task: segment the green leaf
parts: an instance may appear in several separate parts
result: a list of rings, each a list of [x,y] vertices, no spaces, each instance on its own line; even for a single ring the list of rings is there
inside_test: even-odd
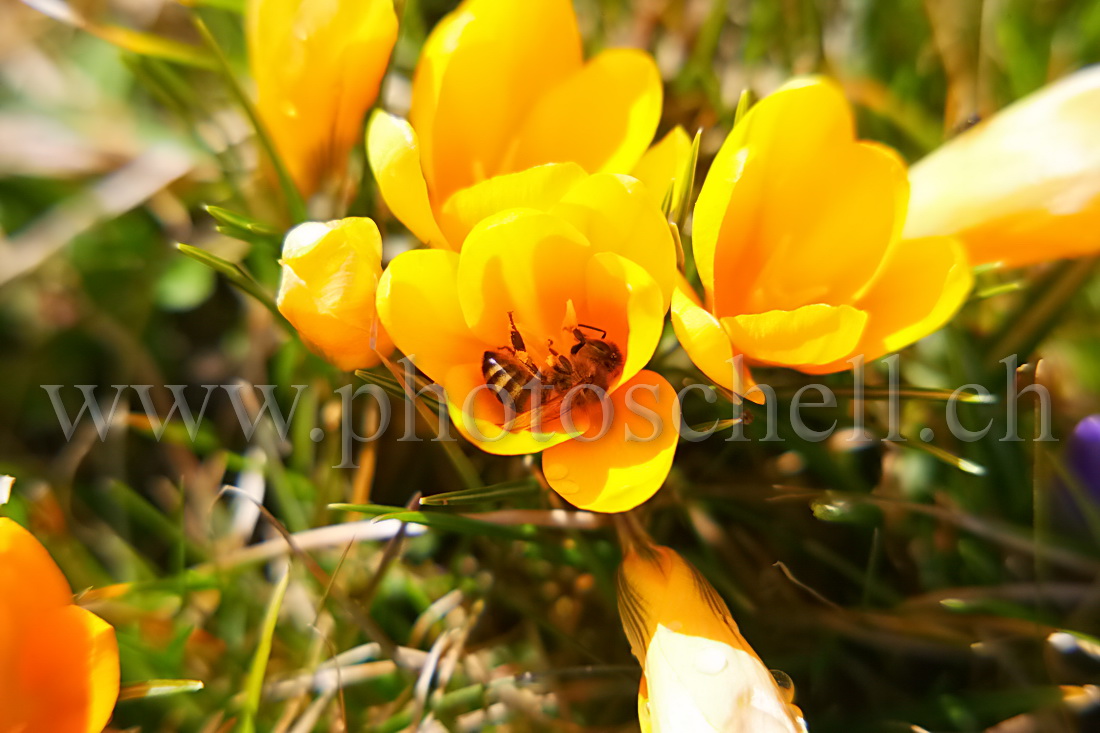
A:
[[[356,512],[382,519],[396,519],[403,522],[418,524],[431,528],[467,535],[495,537],[508,540],[533,541],[538,539],[538,533],[535,527],[529,525],[515,526],[499,525],[449,513],[409,511],[401,507],[336,503],[328,505],[330,510]]]
[[[261,628],[259,640],[248,675],[245,691],[245,697],[241,730],[245,733],[253,733],[255,729],[255,716],[258,712],[268,660],[270,656],[274,634],[280,610],[290,579],[290,568],[288,565],[283,576],[276,587],[269,602]]]
[[[185,255],[207,266],[225,277],[236,287],[255,298],[271,311],[279,321],[285,323],[285,319],[279,312],[273,298],[247,273],[238,265],[223,259],[207,251],[187,244],[177,243],[177,248]]]
[[[231,229],[237,229],[241,231],[266,237],[282,238],[285,233],[273,226],[259,222],[244,215],[215,205],[207,205],[203,207],[219,225]]]
[[[470,504],[537,492],[540,488],[537,482],[532,479],[524,479],[515,481],[505,482],[483,487],[442,493],[420,498],[420,504],[427,506],[440,506]]]
[[[275,145],[253,104],[237,79],[225,55],[207,26],[197,14],[192,14],[193,23],[217,62],[216,69],[220,74],[234,97],[250,121],[260,143],[272,164],[294,223],[304,222],[308,219],[306,205]]]

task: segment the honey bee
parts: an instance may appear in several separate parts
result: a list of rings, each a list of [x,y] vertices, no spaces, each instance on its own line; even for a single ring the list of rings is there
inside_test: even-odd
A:
[[[606,340],[607,331],[580,323],[570,330],[575,342],[569,349],[568,356],[555,351],[553,340],[548,341],[547,349],[550,355],[543,368],[533,359],[515,323],[513,313],[509,312],[511,345],[483,352],[482,373],[487,385],[494,389],[498,398],[507,407],[513,407],[517,415],[506,424],[509,430],[523,429],[561,416],[566,398],[575,388],[585,386],[571,397],[570,408],[589,402],[608,390],[613,381],[623,373],[623,355],[616,345]],[[589,338],[583,329],[601,334],[599,338]]]

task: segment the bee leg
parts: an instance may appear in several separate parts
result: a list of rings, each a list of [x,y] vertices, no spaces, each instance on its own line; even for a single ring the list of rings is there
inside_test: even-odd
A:
[[[508,315],[511,328],[510,333],[510,337],[513,349],[518,352],[526,352],[525,342],[515,323],[513,312],[509,310]]]
[[[561,355],[558,351],[553,348],[553,340],[548,338],[548,345],[547,347],[551,355],[556,358],[557,361],[554,368],[565,373],[570,373],[572,370],[572,364],[567,357]]]

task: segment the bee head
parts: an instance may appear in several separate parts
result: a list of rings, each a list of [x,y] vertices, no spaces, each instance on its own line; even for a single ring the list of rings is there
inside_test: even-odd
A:
[[[588,339],[574,345],[571,349],[571,354],[577,356],[582,354],[586,358],[607,372],[614,373],[622,367],[622,353],[613,343],[600,339]]]

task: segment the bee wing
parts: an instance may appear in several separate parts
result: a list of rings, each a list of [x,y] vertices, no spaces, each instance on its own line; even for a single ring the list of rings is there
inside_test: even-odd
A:
[[[555,392],[547,399],[528,410],[518,413],[510,423],[506,422],[505,427],[510,431],[527,430],[534,426],[543,429],[546,422],[559,418],[562,414],[562,409],[568,392]]]

